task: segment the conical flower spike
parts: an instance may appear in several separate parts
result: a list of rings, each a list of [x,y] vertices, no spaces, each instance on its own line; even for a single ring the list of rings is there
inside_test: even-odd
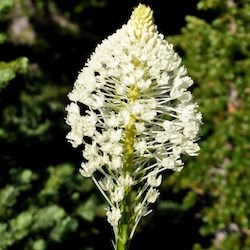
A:
[[[181,58],[173,51],[173,46],[166,41],[163,35],[158,33],[157,28],[154,23],[152,10],[147,6],[140,4],[133,12],[127,24],[103,41],[95,50],[78,76],[72,91],[68,96],[71,102],[67,107],[67,124],[72,127],[66,138],[76,147],[83,144],[83,161],[80,172],[85,177],[91,177],[109,204],[107,215],[108,222],[112,225],[115,236],[114,246],[116,250],[127,249],[130,241],[141,218],[151,212],[150,204],[155,202],[159,196],[159,189],[162,179],[162,172],[168,168],[179,172],[183,166],[180,155],[185,154],[192,156],[198,155],[199,147],[196,142],[201,121],[201,114],[197,111],[198,107],[188,89],[193,83],[192,79],[188,76],[186,68],[181,65]]]

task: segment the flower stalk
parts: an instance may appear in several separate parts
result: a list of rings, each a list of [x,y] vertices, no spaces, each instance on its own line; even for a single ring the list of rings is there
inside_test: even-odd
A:
[[[118,232],[116,242],[116,250],[127,250],[129,249],[130,237],[129,238],[131,230],[129,222],[131,217],[130,205],[128,204],[131,204],[131,196],[130,192],[132,192],[129,190],[125,198],[121,207],[123,212],[122,215],[121,220],[118,226]]]
[[[151,212],[150,204],[155,203],[160,194],[158,188],[162,181],[162,172],[168,169],[179,172],[183,167],[181,155],[186,154],[193,156],[198,155],[199,147],[197,143],[199,128],[201,121],[201,115],[198,110],[198,105],[193,101],[191,92],[187,90],[193,83],[192,79],[188,76],[186,68],[181,65],[181,58],[174,52],[173,48],[158,31],[153,19],[153,12],[149,7],[140,4],[134,10],[129,21],[99,45],[81,71],[74,85],[74,89],[68,95],[71,102],[66,108],[67,114],[66,123],[71,126],[71,130],[66,137],[74,148],[83,145],[83,155],[84,159],[80,171],[84,177],[91,177],[109,204],[107,211],[107,219],[113,228],[115,239],[114,246],[115,250],[127,250],[140,220]]]

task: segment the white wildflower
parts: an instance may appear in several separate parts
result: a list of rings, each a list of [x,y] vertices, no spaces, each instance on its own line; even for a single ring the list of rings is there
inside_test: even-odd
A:
[[[145,152],[147,148],[147,144],[145,140],[142,140],[135,143],[135,149],[141,156],[144,155]]]
[[[121,216],[121,212],[119,208],[113,207],[112,206],[111,210],[108,210],[107,213],[106,212],[108,222],[114,227],[117,227],[118,223],[121,218],[122,214]]]
[[[138,135],[142,134],[146,129],[145,124],[144,126],[144,122],[139,122],[135,123],[135,125],[136,131]]]
[[[125,176],[119,176],[118,181],[119,184],[120,182],[120,186],[121,185],[125,188],[131,187],[134,183],[134,181],[132,177],[131,177],[129,173],[126,173]]]
[[[193,156],[197,155],[200,148],[196,142],[198,138],[201,116],[198,110],[198,106],[193,100],[192,94],[188,89],[194,82],[187,74],[187,70],[181,63],[181,59],[174,50],[172,45],[165,40],[163,35],[158,32],[153,20],[152,10],[141,3],[133,12],[128,22],[101,43],[97,47],[79,74],[72,90],[68,96],[71,102],[66,108],[67,114],[66,123],[72,128],[66,137],[74,148],[83,145],[84,164],[82,163],[80,173],[86,177],[92,177],[98,187],[111,206],[107,213],[108,221],[114,228],[115,235],[117,242],[121,238],[119,234],[123,227],[119,222],[121,218],[132,218],[127,222],[132,235],[141,217],[146,215],[152,210],[148,209],[149,203],[154,203],[160,194],[156,188],[162,183],[162,172],[167,169],[179,171],[184,167],[181,158],[182,154]]]
[[[119,117],[116,116],[115,112],[112,112],[108,115],[107,115],[105,123],[106,123],[108,127],[112,128],[117,127],[121,124],[121,119],[120,121]]]
[[[82,163],[81,166],[80,170],[79,170],[82,176],[87,177],[91,177],[96,170],[96,166],[93,164],[91,163],[93,162],[88,162],[86,163]]]
[[[146,195],[147,199],[148,202],[151,203],[155,203],[155,202],[159,196],[159,194],[160,194],[158,190],[154,188],[150,188],[147,193]]]
[[[112,193],[111,191],[110,197],[111,201],[115,203],[116,202],[121,202],[119,201],[123,200],[125,192],[124,187],[122,186],[116,186],[114,190],[113,191]]]
[[[83,157],[87,160],[89,160],[98,155],[98,150],[99,152],[98,145],[97,147],[96,142],[92,143],[94,144],[87,144],[85,145],[85,149],[83,151]]]
[[[198,153],[200,149],[200,148],[197,143],[193,143],[192,141],[185,141],[187,142],[183,143],[183,148],[186,153],[191,156],[195,156],[199,154]]]
[[[112,158],[109,164],[111,165],[109,166],[111,170],[117,170],[121,168],[122,166],[122,158],[119,156],[115,156],[117,155],[113,156],[112,157]]]
[[[101,188],[105,191],[112,191],[114,187],[114,183],[112,179],[108,176],[105,176],[104,178],[99,181],[99,184]]]
[[[159,175],[157,178],[157,171],[153,171],[149,173],[147,179],[147,183],[152,187],[156,187],[160,186],[160,185],[162,181],[162,175]]]

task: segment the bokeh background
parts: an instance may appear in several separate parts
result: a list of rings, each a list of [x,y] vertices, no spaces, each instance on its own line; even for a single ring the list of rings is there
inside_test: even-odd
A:
[[[65,123],[65,107],[68,103],[67,94],[71,89],[78,73],[98,43],[126,23],[133,9],[140,2],[151,6],[158,28],[175,47],[195,82],[192,90],[203,115],[200,144],[201,152],[198,157],[185,159],[185,168],[179,173],[166,172],[161,188],[161,197],[154,206],[154,212],[142,220],[131,244],[131,249],[210,250],[250,250],[250,56],[250,0],[171,0],[167,1],[97,0],[0,0],[0,250],[55,250],[59,249],[90,250],[112,250],[111,240],[113,236],[110,225],[106,222],[105,211],[106,203],[90,179],[84,179],[78,171],[82,158],[80,151],[72,148],[65,138],[69,128]]]

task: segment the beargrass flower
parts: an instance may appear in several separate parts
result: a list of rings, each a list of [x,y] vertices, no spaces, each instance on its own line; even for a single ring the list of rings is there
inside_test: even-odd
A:
[[[66,108],[67,114],[66,122],[72,128],[66,137],[74,148],[83,145],[83,161],[80,171],[83,177],[91,177],[109,204],[107,211],[107,219],[113,228],[115,236],[114,248],[117,250],[128,249],[129,243],[141,218],[145,216],[151,212],[150,205],[156,201],[159,196],[159,187],[162,181],[162,172],[168,169],[179,171],[183,168],[182,155],[196,156],[200,148],[196,143],[201,122],[201,116],[188,88],[193,84],[193,80],[187,75],[187,70],[181,63],[181,59],[173,49],[173,45],[168,43],[158,31],[154,23],[152,10],[147,6],[140,4],[134,10],[127,24],[99,44],[79,74],[73,89],[68,96],[71,102]]]

